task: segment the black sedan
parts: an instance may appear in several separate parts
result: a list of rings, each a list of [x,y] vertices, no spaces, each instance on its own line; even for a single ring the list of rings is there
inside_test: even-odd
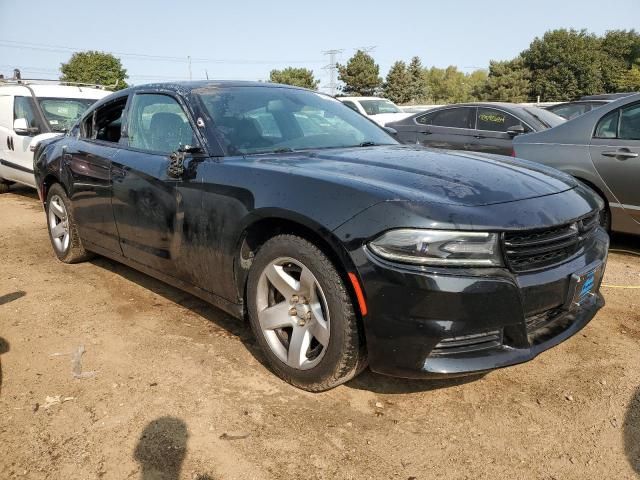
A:
[[[368,364],[376,372],[405,377],[455,375],[488,370],[526,361],[579,331],[604,303],[599,291],[609,239],[596,220],[603,203],[588,189],[566,175],[543,166],[506,157],[437,151],[399,145],[384,129],[330,97],[301,89],[270,84],[231,82],[196,82],[140,86],[114,93],[92,107],[66,136],[38,147],[35,160],[35,173],[55,254],[66,264],[81,261],[96,253],[114,259],[200,297],[241,319],[246,316],[274,372],[294,385],[312,391],[326,390],[353,377]]]
[[[558,125],[566,121],[561,117],[541,108],[505,103],[470,103],[444,106],[417,113],[400,121],[385,124],[397,131],[398,140],[406,144],[417,144],[429,147],[483,152],[506,155],[512,154],[512,139],[519,134],[541,131]]]

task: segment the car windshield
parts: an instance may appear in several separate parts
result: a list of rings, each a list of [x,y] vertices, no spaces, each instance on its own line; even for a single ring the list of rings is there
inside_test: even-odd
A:
[[[194,92],[214,121],[217,134],[229,155],[238,155],[262,153],[273,153],[312,149],[341,148],[377,145],[398,144],[387,132],[340,102],[328,96],[304,90],[275,87],[242,86],[238,87],[204,87]]]
[[[524,110],[531,115],[541,122],[544,126],[548,128],[552,128],[566,122],[566,119],[550,111],[546,110],[536,107],[525,107]]]
[[[403,113],[395,104],[388,100],[382,99],[372,99],[370,100],[361,100],[359,101],[365,111],[368,115],[372,115],[388,113]]]
[[[38,101],[41,107],[45,117],[52,131],[60,132],[64,132],[68,131],[88,108],[97,101],[96,99],[72,98],[39,98]]]

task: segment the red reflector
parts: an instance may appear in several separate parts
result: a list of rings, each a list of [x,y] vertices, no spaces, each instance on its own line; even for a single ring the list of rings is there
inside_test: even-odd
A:
[[[368,312],[366,302],[364,297],[363,292],[358,279],[355,273],[349,271],[348,275],[353,287],[358,303],[361,315],[366,316]]]
[[[512,148],[511,151],[511,157],[516,157],[516,153],[514,148]]]

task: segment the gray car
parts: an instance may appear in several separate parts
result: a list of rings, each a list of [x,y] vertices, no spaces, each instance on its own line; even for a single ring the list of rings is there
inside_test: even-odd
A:
[[[607,207],[602,216],[602,223],[613,231],[636,234],[640,234],[640,158],[640,94],[634,94],[607,104],[552,129],[519,137],[514,139],[514,153],[518,157],[542,163],[556,168],[572,175],[595,190],[606,201]]]
[[[563,123],[565,119],[551,112],[537,107],[505,103],[484,102],[448,105],[420,112],[401,120],[384,124],[396,130],[398,140],[407,144],[419,144],[427,147],[474,151],[497,154],[508,155],[512,154],[512,141],[517,135],[544,130]]]

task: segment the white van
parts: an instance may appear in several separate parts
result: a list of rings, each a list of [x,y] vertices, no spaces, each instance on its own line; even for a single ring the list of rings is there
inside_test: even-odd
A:
[[[0,81],[0,193],[7,191],[10,183],[18,183],[36,188],[33,173],[33,152],[39,141],[65,133],[76,121],[89,106],[110,93],[101,89],[77,85],[73,86],[44,81],[18,80],[1,80]]]

